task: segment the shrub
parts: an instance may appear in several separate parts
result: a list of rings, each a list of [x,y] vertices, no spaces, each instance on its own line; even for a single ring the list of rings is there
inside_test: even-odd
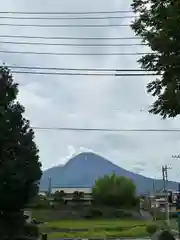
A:
[[[37,238],[27,237],[19,237],[14,240],[37,240]],[[9,240],[8,238],[7,240]]]
[[[87,218],[97,218],[102,217],[103,214],[101,210],[94,208],[89,208],[84,217]]]
[[[124,210],[115,210],[113,213],[114,217],[119,218],[132,218],[132,216],[133,216],[131,212],[127,212]]]
[[[146,228],[147,233],[151,235],[152,235],[158,230],[158,226],[155,224],[150,224],[152,225],[148,225]]]
[[[171,218],[177,218],[177,213],[171,213]]]
[[[125,229],[124,228],[120,226],[115,226],[117,227],[107,227],[102,229],[106,232],[121,232]]]

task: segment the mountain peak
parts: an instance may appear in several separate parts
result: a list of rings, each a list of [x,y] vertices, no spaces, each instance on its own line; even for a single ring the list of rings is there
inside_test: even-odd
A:
[[[91,157],[100,157],[101,159],[101,156],[93,152],[83,152],[79,153],[79,154],[75,156],[75,158],[77,157],[80,158],[78,157],[82,158],[86,158],[84,159]]]
[[[89,161],[87,160],[91,161],[104,162],[102,163],[107,162],[108,162],[112,164],[113,164],[113,163],[101,156],[93,152],[83,152],[79,154],[75,156],[76,157],[70,159],[70,161],[73,160],[73,161],[75,160],[82,161],[82,160]]]

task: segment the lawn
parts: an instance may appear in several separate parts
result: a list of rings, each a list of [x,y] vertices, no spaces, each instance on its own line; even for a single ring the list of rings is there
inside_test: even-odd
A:
[[[135,238],[148,237],[148,235],[145,227],[136,227],[129,230],[123,231],[101,231],[89,231],[77,233],[77,232],[70,233],[56,232],[50,233],[48,236],[49,239],[55,239],[64,237],[65,238],[80,238],[99,237],[103,238],[108,237],[115,237],[119,238],[122,237]]]
[[[152,222],[153,221],[135,220],[131,219],[127,220],[128,219],[116,219],[112,220],[108,219],[90,220],[58,220],[62,218],[60,217],[59,211],[45,210],[32,210],[32,217],[34,217],[38,220],[46,222],[40,226],[41,233],[48,233],[48,239],[69,238],[76,238],[80,237],[84,238],[93,237],[110,237],[121,238],[119,237],[139,238],[148,237],[148,234],[146,230],[147,226],[153,223],[160,225],[162,224],[162,221]]]
[[[129,219],[123,220],[116,219],[112,220],[111,219],[109,220],[105,219],[101,220],[92,219],[94,220],[67,220],[53,221],[46,224],[44,224],[50,227],[67,228],[74,228],[72,229],[79,228],[97,228],[116,227],[123,228],[139,226],[146,226],[149,221],[135,220],[127,220]]]
[[[66,237],[66,238],[89,237],[128,237],[133,238],[148,237],[148,234],[146,230],[146,226],[152,223],[147,221],[131,220],[74,220],[76,221],[70,220],[63,220],[61,221],[57,221],[51,222],[41,225],[41,232],[48,233],[48,238],[51,239]]]

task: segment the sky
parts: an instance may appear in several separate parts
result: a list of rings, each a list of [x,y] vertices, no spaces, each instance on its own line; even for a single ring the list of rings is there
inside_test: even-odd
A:
[[[48,127],[103,128],[134,128],[138,129],[149,128],[168,129],[179,128],[180,118],[166,120],[162,120],[160,116],[153,116],[148,113],[148,108],[153,100],[146,92],[146,85],[153,77],[139,77],[69,76],[14,74],[15,81],[19,83],[19,100],[26,108],[26,117],[30,120],[31,126]],[[97,132],[57,131],[49,131],[35,130],[36,142],[40,150],[40,159],[44,169],[67,162],[69,158],[83,151],[93,151],[103,156],[123,168],[151,177],[161,178],[161,165],[166,164],[172,168],[168,173],[171,180],[180,180],[180,159],[174,159],[171,155],[179,155],[180,133],[176,132],[167,133],[149,132],[121,132],[117,133]],[[46,36],[95,37],[134,37],[133,32],[130,27],[113,27],[112,24],[130,24],[130,19],[80,20],[21,20],[1,19],[1,23],[54,24],[106,24],[110,26],[102,28],[82,28],[78,27],[54,28],[20,27],[0,26],[0,35],[9,35]],[[0,62],[15,66],[27,66],[73,68],[140,68],[137,62],[138,56],[62,56],[1,54]],[[131,1],[107,0],[88,1],[78,0],[37,0],[35,5],[31,1],[17,0],[19,1],[6,0],[1,7],[1,11],[5,11],[74,12],[130,10]],[[143,52],[148,50],[141,46],[115,47],[93,47],[16,45],[0,43],[0,50],[52,52],[104,53],[117,52]],[[125,40],[99,40],[95,41],[71,40],[33,40],[49,43],[96,43],[100,44],[109,43],[125,43]],[[119,13],[120,16],[125,16],[125,13]],[[2,37],[0,41],[5,40],[10,40]],[[130,39],[127,43],[133,43]]]

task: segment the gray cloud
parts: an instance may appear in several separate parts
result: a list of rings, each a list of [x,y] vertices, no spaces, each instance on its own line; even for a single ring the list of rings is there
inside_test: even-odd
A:
[[[179,117],[174,120],[162,120],[157,116],[148,115],[148,107],[152,102],[152,98],[146,94],[146,85],[150,78],[148,77],[137,77],[133,78],[121,77],[95,77],[89,76],[85,77],[77,76],[47,76],[15,75],[15,79],[20,85],[20,90],[19,99],[26,108],[26,116],[31,120],[31,124],[35,126],[67,127],[118,128],[174,128],[179,126]],[[169,173],[170,178],[175,180],[180,179],[178,172],[180,165],[179,161],[171,158],[171,154],[179,154],[179,133],[150,133],[146,132],[140,133],[117,133],[113,134],[88,132],[36,131],[36,140],[40,150],[40,154],[44,169],[53,165],[62,164],[73,154],[87,148],[98,153],[124,168],[150,176],[156,177],[160,177],[162,164],[172,164],[172,169]],[[26,66],[56,67],[73,68],[138,68],[137,56],[53,56],[1,54],[1,62],[5,62],[9,65]],[[81,0],[52,1],[48,0],[45,1],[39,0],[34,4],[20,0],[15,4],[13,0],[7,0],[3,5],[2,11],[64,11],[68,12],[75,11],[97,11],[126,10],[130,9],[130,1],[121,1],[115,0],[111,1],[103,0],[99,0],[94,3]],[[88,28],[45,28],[5,27],[1,26],[0,34],[18,35],[47,36],[101,37],[129,37],[134,35],[130,28],[126,27]],[[4,50],[54,52],[101,52],[105,53],[114,52],[142,52],[147,50],[141,47],[90,47],[21,46],[0,44],[0,50]],[[83,20],[76,20],[70,21],[66,20],[54,21],[24,20],[23,23],[34,24],[70,24],[99,24],[128,23],[129,20],[124,20]],[[20,20],[3,20],[3,22],[10,23],[22,23]],[[85,43],[81,40],[68,40],[68,43]],[[66,42],[62,40],[52,40],[54,42]],[[105,43],[105,40],[98,40],[98,43]],[[113,44],[119,41],[107,41]],[[51,40],[44,40],[44,42],[50,42]]]

